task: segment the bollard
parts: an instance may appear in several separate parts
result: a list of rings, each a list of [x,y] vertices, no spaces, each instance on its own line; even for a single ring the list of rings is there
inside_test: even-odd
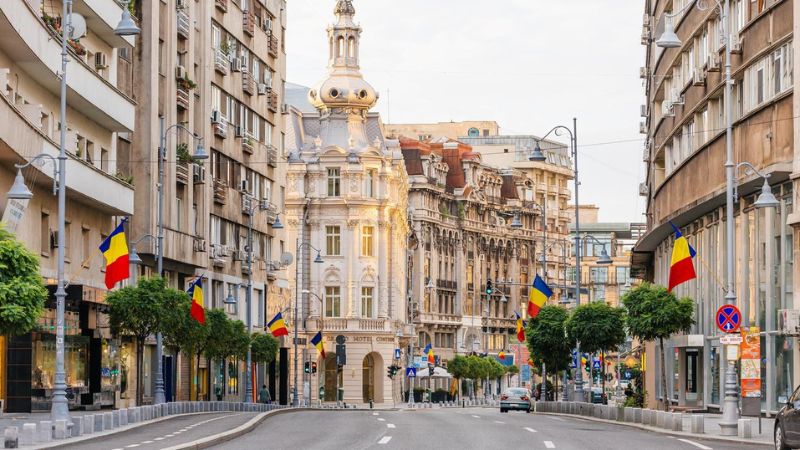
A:
[[[95,430],[95,426],[94,417],[93,415],[85,415],[87,416],[83,416],[83,425],[84,423],[83,432],[86,434],[93,434]]]
[[[691,415],[691,432],[694,434],[704,434],[704,415],[700,414]]]
[[[642,408],[632,408],[633,412],[633,422],[636,423],[642,423]]]
[[[743,418],[738,420],[738,437],[745,439],[752,439],[752,419]]]
[[[633,421],[634,416],[633,409],[629,407],[625,407],[623,413],[625,422],[632,423]]]
[[[665,429],[670,430],[673,428],[673,417],[672,413],[668,412],[661,412],[661,414],[663,418],[661,427]]]
[[[128,410],[125,408],[123,408],[119,410],[119,422],[120,426],[124,426],[128,425]]]
[[[103,418],[102,416],[104,430],[108,430],[113,429],[114,425],[113,418],[113,414],[110,412],[105,412],[107,413],[103,413]]]
[[[6,426],[4,433],[4,448],[18,448],[19,444],[19,432],[18,427],[14,426]]]
[[[34,444],[36,440],[37,430],[37,425],[34,423],[24,423],[23,426],[19,444],[23,446],[29,446]]]
[[[94,426],[95,424],[94,430],[97,432],[101,432],[105,430],[104,425],[104,423],[103,414],[94,414]]]
[[[672,426],[671,430],[674,431],[682,431],[683,429],[683,418],[682,413],[678,412],[673,412],[672,415]]]
[[[64,419],[60,419],[55,421],[54,427],[54,431],[53,433],[54,439],[58,439],[58,440],[67,438],[67,421]]]
[[[78,437],[83,435],[84,431],[84,423],[83,416],[72,417],[72,426],[70,431],[71,437]]]
[[[121,425],[120,416],[119,410],[113,410],[112,413],[112,427],[117,428]]]
[[[38,436],[37,441],[41,443],[46,442],[52,442],[52,421],[40,421],[38,429]]]
[[[644,425],[651,425],[651,418],[652,410],[647,409],[643,409],[642,412],[642,419],[641,423]]]

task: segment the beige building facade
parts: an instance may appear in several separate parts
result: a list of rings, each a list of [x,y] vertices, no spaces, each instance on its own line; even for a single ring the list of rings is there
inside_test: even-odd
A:
[[[746,169],[737,171],[738,198],[735,204],[735,299],[744,316],[743,325],[760,327],[763,364],[762,375],[761,409],[769,414],[780,408],[779,398],[790,394],[799,382],[797,338],[785,335],[778,322],[779,310],[798,308],[795,290],[798,280],[796,257],[798,216],[794,210],[797,166],[798,100],[793,94],[797,81],[795,74],[799,58],[792,38],[800,23],[800,9],[794,0],[743,1],[732,0],[728,28],[731,34],[732,99],[724,99],[724,40],[720,34],[720,17],[713,7],[703,11],[688,3],[652,0],[645,2],[642,44],[646,45],[646,61],[641,70],[647,102],[642,108],[644,119],[640,127],[646,138],[643,157],[648,172],[638,191],[647,199],[647,230],[635,246],[632,258],[632,272],[650,281],[666,286],[673,243],[672,221],[696,250],[695,266],[697,279],[679,286],[674,293],[694,299],[696,323],[688,334],[672,337],[666,347],[667,392],[663,392],[655,374],[660,373],[658,347],[647,345],[647,388],[649,405],[664,399],[679,406],[718,409],[722,403],[724,368],[718,330],[713,318],[717,308],[725,302],[725,262],[727,257],[725,227],[726,100],[733,110],[733,164],[747,162],[770,176],[768,181],[779,202],[778,207],[757,209],[753,206],[764,180]],[[682,46],[663,50],[654,43],[663,31],[667,13],[679,13],[672,21]]]
[[[130,135],[134,132],[136,108],[126,58],[133,50],[134,39],[117,37],[113,32],[123,12],[114,0],[92,2],[75,2],[74,13],[83,15],[89,27],[84,35],[68,43],[66,141],[66,206],[65,251],[67,293],[65,329],[67,386],[73,394],[70,409],[94,403],[124,407],[132,403],[135,371],[131,354],[133,347],[130,341],[112,339],[105,307],[104,261],[98,247],[122,217],[134,214],[134,188],[124,169],[130,157]],[[46,157],[21,172],[34,197],[26,202],[4,198],[17,175],[13,165],[25,163],[42,154],[57,158],[60,146],[60,92],[62,3],[31,0],[8,0],[0,3],[0,199],[3,223],[40,258],[41,272],[50,293],[44,314],[33,333],[3,341],[3,360],[16,362],[2,365],[0,394],[8,412],[26,412],[50,409],[55,369],[55,289],[57,282],[57,197],[53,195],[54,161]]]
[[[389,136],[402,136],[415,139],[422,141],[426,141],[436,137],[445,137],[456,138],[464,136],[476,137],[481,136],[499,136],[500,128],[496,121],[463,121],[455,122],[451,121],[426,124],[421,123],[417,124],[384,124],[384,132]]]

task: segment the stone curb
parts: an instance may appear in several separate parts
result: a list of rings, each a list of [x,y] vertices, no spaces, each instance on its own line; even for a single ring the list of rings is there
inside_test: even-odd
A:
[[[270,416],[293,412],[308,410],[315,410],[308,408],[286,408],[261,413],[246,423],[228,431],[186,443],[162,449],[163,450],[203,449],[237,438],[251,431]]]
[[[721,436],[702,434],[703,435],[684,432],[679,432],[647,426],[635,423],[629,423],[603,419],[587,416],[576,416],[568,414],[545,412],[533,412],[533,414],[547,415],[567,417],[597,422],[619,425],[637,428],[647,431],[674,436],[686,437],[721,442],[747,444],[751,446],[762,446],[770,448],[774,448],[773,443],[762,442],[732,437]]]

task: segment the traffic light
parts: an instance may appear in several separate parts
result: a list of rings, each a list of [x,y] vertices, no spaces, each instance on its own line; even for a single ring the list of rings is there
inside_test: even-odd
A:
[[[312,374],[316,374],[317,372],[317,363],[315,362],[311,362],[311,372]]]
[[[394,366],[390,366],[388,367],[387,368],[387,374],[388,378],[393,379],[394,375]]]
[[[304,372],[306,373],[310,373],[310,366],[311,368],[310,362],[305,362],[304,365]]]
[[[490,279],[488,279],[486,285],[486,291],[485,289],[486,295],[492,295],[493,291],[493,287],[492,280]]]

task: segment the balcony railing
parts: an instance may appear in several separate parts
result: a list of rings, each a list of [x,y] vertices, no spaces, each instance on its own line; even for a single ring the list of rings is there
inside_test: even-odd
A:
[[[216,71],[227,76],[230,63],[228,58],[226,54],[220,49],[215,49],[215,54],[214,67]]]
[[[246,136],[242,140],[242,149],[243,153],[251,155],[253,154],[254,146],[254,142],[251,138]]]
[[[213,185],[214,197],[214,201],[220,204],[226,204],[226,200],[227,196],[228,186],[226,182],[218,179],[214,179]]]
[[[176,102],[178,107],[185,110],[189,108],[190,99],[190,95],[188,90],[181,88],[176,88]]]
[[[316,329],[327,331],[369,331],[373,332],[382,331],[386,331],[386,319],[371,319],[355,318],[351,319],[343,318],[325,318],[323,319],[316,319]]]
[[[243,11],[243,32],[252,37],[254,35],[255,23],[255,16],[251,9]]]
[[[224,12],[226,12],[228,8],[228,0],[215,0],[215,6],[220,10]]]
[[[189,172],[188,163],[184,162],[179,162],[176,166],[176,181],[184,185],[188,184]]]
[[[457,283],[458,282],[449,280],[437,279],[437,288],[449,290],[457,290]]]
[[[177,10],[177,32],[178,36],[187,39],[189,38],[190,28],[190,23],[188,14],[183,10]]]
[[[278,153],[277,149],[274,145],[266,144],[267,162],[270,167],[277,167],[278,157]]]
[[[267,94],[268,102],[268,109],[274,113],[278,113],[278,95],[275,91],[271,91]]]
[[[224,138],[228,137],[227,136],[227,123],[225,122],[219,121],[221,122],[217,122],[213,123],[214,134],[219,137]]]
[[[432,324],[449,325],[458,326],[462,324],[461,316],[453,314],[449,314],[434,312],[420,312],[419,316],[419,322],[425,324]]]
[[[256,86],[254,77],[250,73],[244,66],[242,69],[242,88],[244,92],[251,96],[255,94],[256,90],[255,86]]]
[[[269,36],[268,53],[271,57],[276,58],[278,57],[278,38],[274,35],[272,31],[270,31]]]

